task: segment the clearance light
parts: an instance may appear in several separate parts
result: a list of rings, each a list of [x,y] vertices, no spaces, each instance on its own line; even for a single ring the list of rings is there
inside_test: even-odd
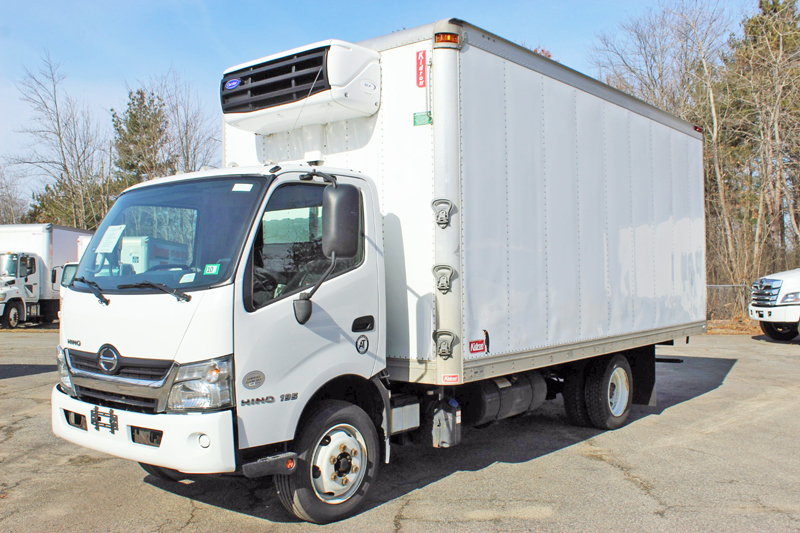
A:
[[[459,40],[458,34],[452,33],[436,33],[435,36],[435,43],[447,43],[458,44]]]

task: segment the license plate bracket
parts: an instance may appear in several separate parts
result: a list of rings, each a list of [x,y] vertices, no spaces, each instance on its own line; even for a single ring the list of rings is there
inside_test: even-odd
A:
[[[96,405],[90,414],[90,423],[98,432],[102,428],[107,428],[112,435],[119,429],[118,416],[115,414],[113,409],[111,409],[107,412],[101,411]]]

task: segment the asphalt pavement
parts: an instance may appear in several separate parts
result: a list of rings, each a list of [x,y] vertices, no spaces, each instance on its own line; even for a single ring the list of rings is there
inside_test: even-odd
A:
[[[50,428],[50,392],[57,379],[55,360],[57,330],[0,331],[0,532],[276,531],[432,532],[443,531],[800,531],[800,342],[774,343],[761,336],[700,336],[687,345],[658,347],[658,357],[683,361],[658,363],[658,407],[635,407],[628,425],[611,432],[568,426],[561,399],[550,402],[533,415],[501,422],[482,430],[466,429],[460,446],[442,451],[414,445],[393,448],[393,464],[382,466],[369,506],[359,515],[339,523],[321,527],[297,521],[279,504],[270,479],[258,481],[229,477],[206,477],[180,483],[166,482],[148,475],[135,463],[84,449],[55,437]]]

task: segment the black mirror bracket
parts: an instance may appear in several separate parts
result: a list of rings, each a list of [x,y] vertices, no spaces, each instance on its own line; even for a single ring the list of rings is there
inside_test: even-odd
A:
[[[311,316],[312,312],[312,307],[311,298],[323,283],[331,276],[336,264],[336,256],[334,252],[331,257],[331,264],[320,279],[308,293],[301,293],[297,299],[293,301],[294,312],[297,321],[300,325],[307,323]]]
[[[315,177],[321,177],[323,180],[332,184],[335,189],[338,185],[337,179],[332,175],[322,172],[318,171],[317,169],[313,169],[310,173],[304,174],[299,177],[300,180],[305,181],[313,179]]]

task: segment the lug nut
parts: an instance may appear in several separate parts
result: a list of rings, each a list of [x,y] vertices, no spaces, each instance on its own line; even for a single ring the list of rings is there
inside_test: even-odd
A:
[[[349,482],[349,481],[347,477],[343,477],[341,481],[342,486],[346,486]]]
[[[353,457],[357,456],[358,452],[354,447],[350,452],[351,456]]]
[[[352,465],[351,471],[354,473],[356,473],[360,470],[359,469],[358,465]]]
[[[331,481],[336,481],[336,477],[337,477],[336,473],[333,473],[331,476]]]
[[[336,459],[337,460],[335,456],[331,456],[330,458],[330,462],[332,465],[336,463]]]
[[[340,445],[339,450],[342,452],[346,452],[347,450],[347,448],[345,444],[344,443]]]

